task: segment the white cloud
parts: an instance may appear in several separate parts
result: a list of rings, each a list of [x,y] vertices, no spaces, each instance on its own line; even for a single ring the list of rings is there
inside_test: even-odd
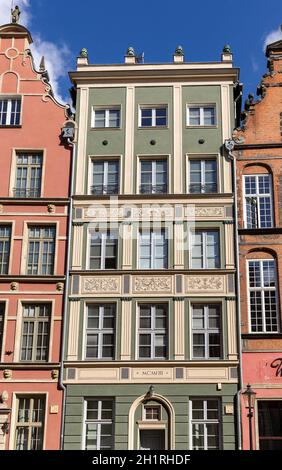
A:
[[[270,44],[282,39],[282,32],[280,26],[278,29],[274,30],[267,34],[266,38],[265,38],[263,46],[263,47],[264,52],[268,44]]]
[[[70,60],[71,53],[66,44],[62,44],[58,45],[50,41],[44,40],[39,33],[31,31],[34,42],[31,46],[32,53],[34,58],[36,70],[38,70],[42,55],[45,57],[45,64],[49,74],[50,80],[55,96],[58,101],[63,103],[69,100],[68,98],[61,94],[59,81],[63,76],[67,77],[68,64]],[[18,5],[21,11],[20,19],[19,23],[29,28],[32,20],[32,16],[30,12],[31,0],[14,0],[14,6]],[[5,24],[11,22],[10,8],[11,10],[11,0],[0,0],[1,3],[0,8],[0,24]]]

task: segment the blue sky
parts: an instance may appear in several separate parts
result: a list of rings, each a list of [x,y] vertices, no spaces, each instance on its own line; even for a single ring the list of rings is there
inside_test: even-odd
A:
[[[64,99],[68,94],[69,83],[66,70],[74,69],[76,57],[82,47],[88,48],[91,63],[122,63],[127,46],[133,46],[138,53],[145,52],[145,62],[170,62],[175,48],[179,43],[184,47],[186,61],[192,62],[220,60],[220,53],[225,43],[230,44],[234,55],[234,65],[241,67],[241,80],[244,84],[245,95],[250,92],[256,93],[256,87],[266,69],[266,61],[263,50],[263,45],[267,36],[276,29],[274,39],[282,38],[279,28],[282,21],[282,0],[273,0],[268,3],[264,0],[249,0],[233,2],[235,0],[199,0],[194,2],[187,0],[134,0],[106,0],[102,1],[92,0],[15,0],[14,4],[19,4],[23,11],[21,24],[26,23],[35,40],[35,52],[36,58],[42,53],[49,56],[51,70],[50,74],[56,82],[57,91]],[[0,0],[0,22],[7,22],[11,0]]]

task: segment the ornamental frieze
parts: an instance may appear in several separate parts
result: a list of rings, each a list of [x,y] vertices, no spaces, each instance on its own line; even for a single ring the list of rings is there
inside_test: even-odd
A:
[[[190,217],[194,216],[195,217],[207,217],[207,218],[211,217],[215,217],[224,218],[225,214],[224,213],[224,207],[206,207],[188,206],[186,210],[186,215]]]
[[[144,293],[142,292],[151,293],[172,293],[172,278],[167,276],[167,277],[162,276],[160,277],[136,277],[134,280],[134,293]]]
[[[105,278],[100,277],[98,278],[87,278],[83,280],[83,292],[86,293],[119,293],[120,291],[120,278],[104,277]]]
[[[215,292],[224,290],[224,277],[222,276],[195,276],[191,277],[187,277],[186,280],[186,292],[195,291],[215,291]]]

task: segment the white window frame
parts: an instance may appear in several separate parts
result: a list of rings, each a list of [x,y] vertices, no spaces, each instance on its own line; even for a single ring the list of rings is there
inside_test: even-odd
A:
[[[91,188],[94,187],[94,165],[99,162],[103,163],[103,193],[101,193],[105,195],[112,194],[119,194],[120,188],[120,161],[118,157],[115,160],[114,158],[108,159],[103,158],[101,159],[92,158],[91,161],[91,183],[90,194],[91,192]],[[111,193],[104,191],[104,187],[108,187],[108,167],[109,163],[113,163],[114,162],[117,164],[118,168],[118,180],[117,185],[118,189],[117,193]]]
[[[139,162],[140,166],[140,183],[139,187],[141,190],[142,184],[142,163],[145,162],[150,162],[152,165],[152,169],[151,173],[152,177],[152,193],[141,193],[140,189],[138,193],[145,194],[167,194],[168,192],[168,162],[167,158],[163,157],[165,158],[140,158]],[[157,169],[157,163],[159,162],[165,162],[166,164],[166,191],[160,193],[156,191],[153,191],[153,187],[157,186],[156,178],[157,174],[156,167]]]
[[[0,265],[0,274],[3,275],[9,275],[10,270],[10,266],[12,253],[12,247],[13,235],[12,231],[13,227],[12,224],[3,222],[3,223],[0,224],[0,228],[8,228],[10,232],[9,234],[9,238],[5,237],[1,237],[0,239],[3,244],[5,243],[5,246],[8,242],[9,250],[7,266],[7,272],[3,272],[3,269],[4,265],[2,262]],[[5,252],[6,251],[1,251],[0,254],[2,255],[1,258]]]
[[[207,156],[207,157],[198,155],[200,156],[196,157],[188,158],[188,191],[186,191],[190,194],[217,194],[219,191],[219,179],[218,160],[217,156]],[[215,186],[216,184],[216,189],[217,190],[212,193],[206,192],[208,191],[203,191],[203,186],[204,186],[211,183],[205,183],[205,162],[207,161],[211,161],[215,162],[216,170],[216,179]],[[190,191],[191,181],[191,162],[193,162],[194,161],[200,161],[201,163],[201,170],[200,174],[201,178],[201,182],[199,183],[201,186],[201,191],[199,192],[192,192]]]
[[[222,323],[222,305],[219,303],[201,303],[193,302],[190,304],[191,318],[191,356],[192,360],[199,361],[207,360],[209,361],[213,360],[217,361],[223,359],[223,340]],[[194,357],[193,350],[194,346],[194,342],[193,337],[194,333],[197,334],[201,334],[205,336],[205,341],[204,345],[205,351],[205,357]],[[219,357],[209,357],[209,335],[214,333],[219,334],[220,338],[220,353]],[[205,327],[202,329],[197,328],[193,328],[193,315],[194,307],[204,307],[204,319]],[[217,307],[219,314],[219,321],[220,325],[219,328],[209,328],[208,324],[209,316],[209,307]]]
[[[2,101],[6,101],[8,102],[7,107],[7,112],[6,121],[3,125],[2,120],[2,115],[3,111],[0,112],[0,127],[17,127],[21,125],[22,107],[22,99],[19,95],[19,97],[14,97],[2,95],[0,95],[0,102]],[[11,124],[12,112],[12,102],[15,101],[20,102],[20,111],[16,110],[18,109],[18,105],[17,105],[15,114],[18,113],[20,114],[19,124]]]
[[[93,361],[102,360],[111,361],[115,359],[116,351],[116,338],[117,316],[117,307],[116,303],[107,303],[100,304],[88,303],[86,305],[86,310],[85,327],[84,329],[85,333],[84,358],[86,361]],[[109,304],[114,305],[115,309],[114,316],[114,329],[106,329],[102,327],[103,323],[104,315],[104,306]],[[87,340],[88,332],[91,334],[98,334],[98,357],[87,357]],[[107,357],[103,357],[103,334],[112,334],[114,337],[113,343],[114,347],[114,353],[112,358]],[[95,305],[99,308],[99,328],[88,328],[88,307]]]
[[[243,209],[244,215],[244,227],[247,229],[272,228],[274,224],[273,189],[272,179],[272,175],[269,173],[263,173],[261,174],[247,174],[243,175],[243,185],[244,205]],[[247,195],[245,187],[246,183],[246,177],[255,177],[256,181],[256,188],[259,189],[259,177],[264,176],[269,176],[269,181],[270,193],[265,193],[259,194],[261,193],[256,192],[256,194],[251,195]],[[271,223],[270,227],[261,227],[260,201],[262,197],[269,197],[270,201],[271,215]],[[246,199],[248,198],[253,198],[256,200],[257,212],[257,223],[258,221],[257,227],[247,227],[247,206]]]
[[[279,334],[281,326],[280,324],[279,309],[279,300],[277,290],[278,285],[277,266],[276,260],[272,259],[248,259],[246,268],[247,274],[247,283],[248,289],[247,287],[248,299],[248,311],[249,333],[252,334],[264,335],[271,334]],[[250,287],[249,264],[251,262],[260,262],[260,276],[261,282],[263,279],[263,261],[273,261],[275,270],[275,287]],[[266,291],[275,291],[276,297],[276,304],[277,308],[276,311],[277,327],[277,331],[266,331],[265,310],[265,301],[264,292]],[[263,331],[252,331],[251,318],[251,292],[261,292],[262,304],[262,317]]]
[[[38,428],[43,427],[42,444],[42,450],[46,449],[45,448],[45,444],[47,425],[48,400],[48,394],[40,392],[29,393],[23,392],[15,392],[13,396],[13,404],[12,409],[15,409],[16,411],[13,417],[13,425],[10,427],[13,429],[13,433],[10,434],[10,438],[13,446],[13,450],[16,450],[17,442],[17,430],[21,425],[18,420],[19,406],[20,399],[33,400],[33,406],[34,404],[34,399],[40,399],[44,400],[43,426],[39,426],[40,421],[34,422],[29,420],[27,425],[23,426],[29,429],[32,427]],[[38,426],[32,426],[32,423],[36,423]]]
[[[114,430],[115,414],[115,407],[114,400],[110,397],[106,397],[106,396],[102,398],[100,397],[89,397],[84,399],[84,417],[83,422],[82,445],[82,450],[86,450],[87,425],[87,424],[92,423],[97,423],[97,447],[96,451],[100,451],[101,441],[101,424],[112,424],[112,431]],[[102,406],[102,400],[112,401],[112,420],[101,420]],[[98,401],[98,420],[87,420],[87,413],[88,405],[87,407],[89,401]],[[112,432],[112,451],[114,448],[114,432]]]
[[[118,233],[117,231],[103,230],[101,231],[97,231],[101,236],[101,249],[100,266],[101,267],[96,269],[99,270],[107,270],[105,271],[112,270],[117,270],[119,265],[119,240]],[[108,233],[112,234],[116,236],[117,245],[116,262],[116,268],[105,268],[106,252],[106,247],[107,235]],[[90,267],[91,265],[90,253],[91,247],[92,234],[95,234],[95,230],[89,230],[88,241],[88,252],[87,257],[88,269],[92,271],[92,270],[96,270]]]
[[[169,240],[167,236],[167,229],[163,228],[158,229],[156,230],[148,228],[141,229],[143,228],[141,227],[138,234],[138,269],[145,269],[141,267],[141,241],[142,233],[146,232],[150,234],[150,268],[146,268],[151,270],[158,269],[156,270],[163,269],[168,269],[169,263]],[[156,242],[157,234],[163,232],[164,234],[164,238],[166,245],[166,258],[164,259],[164,263],[165,267],[161,268],[156,268],[155,263],[156,265],[156,260],[154,257],[155,250],[156,246]]]
[[[186,127],[202,127],[213,128],[217,127],[217,121],[218,123],[217,114],[217,107],[215,103],[207,104],[209,103],[199,104],[195,103],[195,104],[190,103],[186,105]],[[190,108],[199,108],[200,110],[200,124],[195,124],[197,125],[190,124]],[[214,124],[210,124],[210,125],[204,123],[204,109],[207,108],[214,108]]]
[[[137,338],[137,354],[136,356],[138,360],[143,361],[149,361],[153,360],[158,361],[158,360],[163,361],[168,359],[169,355],[169,308],[168,304],[164,303],[143,303],[138,304]],[[166,307],[166,328],[156,329],[155,325],[156,315],[156,305],[162,305]],[[155,337],[159,334],[165,336],[166,342],[166,357],[155,357],[155,347],[156,346]],[[140,328],[140,319],[141,317],[140,312],[140,308],[143,305],[150,306],[151,328]],[[150,350],[150,357],[140,357],[140,335],[150,335],[151,339]]]
[[[143,407],[142,420],[151,423],[157,423],[161,421],[162,421],[162,406],[159,404],[156,403],[152,404],[143,404]],[[149,408],[157,408],[158,410],[158,418],[156,419],[148,419],[146,416],[146,410]]]
[[[138,127],[141,128],[167,128],[168,126],[168,105],[166,104],[162,105],[161,104],[157,105],[139,105],[138,120]],[[145,109],[149,110],[148,109],[152,110],[152,125],[150,126],[142,126],[142,110]],[[165,108],[166,110],[166,124],[164,125],[157,125],[156,122],[156,110],[159,109],[163,109]]]
[[[190,450],[197,450],[193,448],[193,424],[200,424],[204,425],[204,450],[208,450],[207,445],[207,429],[206,424],[218,424],[218,437],[219,447],[218,451],[222,449],[222,429],[221,402],[219,398],[213,397],[192,397],[189,401],[189,444]],[[193,405],[193,401],[197,401],[195,400],[200,400],[204,402],[204,419],[200,420],[201,419],[194,420],[192,415]],[[218,420],[212,419],[207,419],[207,401],[209,400],[217,401],[218,405]]]
[[[221,236],[220,229],[216,228],[204,229],[199,228],[192,232],[190,232],[190,268],[193,269],[202,269],[220,269],[221,267]],[[217,232],[218,234],[218,253],[219,251],[218,260],[218,266],[212,268],[207,266],[207,236],[208,232]],[[202,236],[202,247],[203,251],[202,260],[202,264],[201,268],[194,268],[193,265],[193,235],[198,232],[201,232]]]
[[[106,128],[113,129],[120,129],[121,127],[121,108],[120,106],[100,107],[93,106],[92,109],[91,124],[91,128],[94,129],[101,130]],[[95,124],[95,112],[97,111],[104,111],[105,113],[105,126],[103,127],[97,127]],[[110,126],[110,112],[113,111],[119,111],[119,126]]]

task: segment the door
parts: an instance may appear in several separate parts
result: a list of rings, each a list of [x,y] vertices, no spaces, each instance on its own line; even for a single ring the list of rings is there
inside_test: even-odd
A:
[[[165,442],[165,430],[140,430],[140,450],[164,450],[166,449]]]

